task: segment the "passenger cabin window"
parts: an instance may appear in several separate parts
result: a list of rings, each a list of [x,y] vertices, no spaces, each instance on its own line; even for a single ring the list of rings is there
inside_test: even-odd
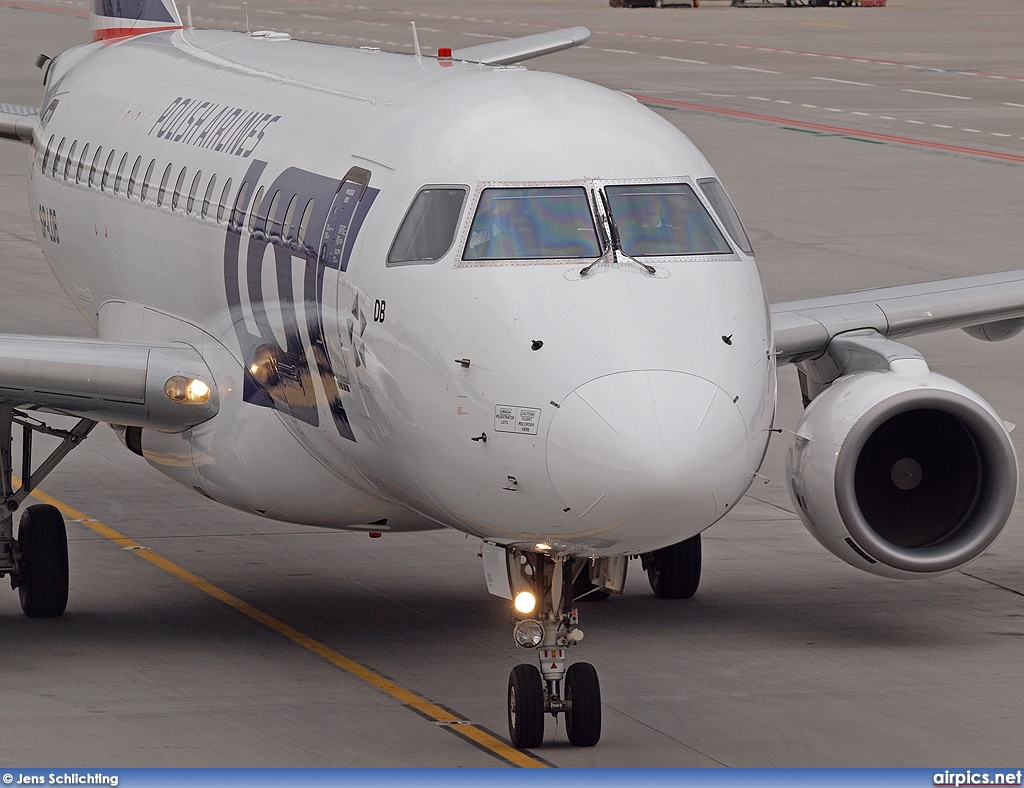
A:
[[[116,150],[111,149],[105,164],[100,184],[101,191],[105,191],[107,187],[112,169],[113,161],[116,155]]]
[[[275,221],[280,201],[280,190],[275,192],[266,214],[263,230],[268,237],[274,234],[279,238],[281,233],[278,227],[276,234],[275,232],[276,222]]]
[[[287,207],[281,226],[281,234],[283,238],[289,241],[294,239],[292,223],[294,219],[294,215],[298,201],[298,195],[294,194],[291,198]]]
[[[68,181],[70,171],[72,167],[77,145],[77,139],[72,144],[67,156],[63,170],[63,180]]]
[[[605,190],[625,254],[634,257],[722,254],[732,253],[732,249],[704,206],[689,185],[685,184],[608,185]]]
[[[230,224],[240,230],[244,222],[250,189],[248,182],[243,182],[239,188],[232,211],[230,220]]]
[[[593,258],[600,254],[595,225],[585,190],[581,187],[548,187],[544,188],[488,188],[482,193],[463,256],[465,260],[557,259]]]
[[[212,196],[214,193],[217,177],[214,173],[211,177],[207,187],[203,201],[201,215],[205,219],[208,217],[210,209]]]
[[[99,164],[102,157],[103,147],[99,146],[96,151],[90,169],[88,179],[88,187],[91,188],[98,184],[97,177],[99,174]]]
[[[82,182],[82,178],[90,147],[91,146],[87,143],[84,147],[81,154],[77,168],[75,180],[76,184],[80,184]]]
[[[182,167],[175,184],[174,191],[172,196],[171,207],[172,210],[176,210],[182,194],[182,191],[187,172],[187,167]]]
[[[155,168],[156,162],[154,158],[148,167],[142,183],[140,194],[140,200],[144,202],[145,201],[150,188],[152,178]]]
[[[296,238],[300,245],[304,245],[306,240],[306,234],[310,219],[312,215],[314,201],[311,197],[307,202],[300,219]]]
[[[251,234],[254,230],[258,216],[258,212],[262,201],[265,187],[260,187],[256,194],[249,212],[248,230]]]
[[[157,205],[162,207],[165,199],[168,183],[173,170],[173,164],[169,163],[166,167],[162,176],[157,195]]]
[[[196,172],[196,174],[191,185],[186,205],[186,213],[190,214],[193,212],[196,196],[202,177],[202,170]]]
[[[737,246],[744,252],[749,255],[753,254],[752,247],[738,214],[734,206],[719,181],[712,178],[699,180],[698,184],[723,223],[728,234]]]
[[[421,190],[416,196],[399,228],[388,257],[387,266],[434,262],[443,257],[453,245],[468,190],[467,187],[430,186]]]
[[[56,136],[52,134],[46,146],[41,167],[41,173],[45,174],[50,158],[55,137]]]
[[[62,138],[54,158],[51,173],[51,177],[56,177],[60,161],[66,140],[66,138]]]
[[[232,179],[228,178],[223,189],[218,206],[216,218],[217,222],[221,222],[223,220],[225,212],[227,208],[232,184]]]
[[[127,190],[127,197],[130,198],[134,195],[137,182],[137,177],[142,161],[142,157],[138,156],[134,164],[129,178]]]
[[[120,188],[123,176],[123,174],[128,158],[128,154],[124,153],[119,163],[114,181],[113,188],[115,194],[120,193]]]

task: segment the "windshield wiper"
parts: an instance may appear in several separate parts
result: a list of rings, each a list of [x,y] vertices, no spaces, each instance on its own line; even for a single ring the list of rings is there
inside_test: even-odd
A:
[[[582,269],[580,275],[586,277],[593,267],[604,260],[611,253],[613,260],[619,255],[640,266],[653,276],[657,273],[656,268],[626,254],[622,249],[621,238],[611,210],[610,204],[604,191],[600,188],[599,193],[607,222],[607,227],[611,236],[609,248],[596,260]]]

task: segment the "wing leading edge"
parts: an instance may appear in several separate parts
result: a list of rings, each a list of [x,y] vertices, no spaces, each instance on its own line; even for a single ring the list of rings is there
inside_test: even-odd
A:
[[[38,122],[38,109],[34,107],[0,103],[0,138],[11,139],[31,144]]]
[[[955,328],[972,329],[971,334],[989,340],[1010,337],[1024,325],[1024,269],[1005,272],[861,291],[840,295],[778,303],[771,306],[776,353],[779,364],[794,363],[821,355],[835,336],[855,330],[872,329],[890,339]]]
[[[98,421],[181,432],[211,418],[219,411],[215,381],[200,353],[190,345],[179,343],[154,345],[80,338],[0,335],[0,403],[21,407],[32,407],[72,414]],[[190,381],[202,381],[201,391],[207,386],[206,398],[193,396],[187,391]]]

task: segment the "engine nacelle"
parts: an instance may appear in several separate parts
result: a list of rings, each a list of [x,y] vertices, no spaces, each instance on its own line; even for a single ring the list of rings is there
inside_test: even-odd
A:
[[[922,359],[893,360],[890,370],[856,372],[834,382],[810,403],[800,423],[786,463],[790,492],[803,523],[824,547],[854,567],[885,577],[924,577],[950,571],[977,557],[997,538],[1012,511],[1018,484],[1016,455],[1004,423],[983,399],[954,380],[931,373]]]

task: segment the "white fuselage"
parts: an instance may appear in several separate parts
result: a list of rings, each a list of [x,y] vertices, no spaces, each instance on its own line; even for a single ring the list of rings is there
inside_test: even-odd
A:
[[[471,261],[462,259],[478,198],[486,187],[581,185],[593,201],[604,183],[671,182],[692,184],[716,174],[680,131],[627,96],[557,75],[212,31],[181,31],[74,49],[58,60],[51,75],[33,160],[30,198],[44,252],[63,287],[104,338],[189,342],[203,353],[216,379],[221,411],[211,421],[177,436],[143,430],[146,458],[165,474],[228,505],[297,523],[396,531],[446,525],[504,544],[544,542],[581,556],[641,553],[689,538],[725,515],[745,492],[764,455],[774,410],[775,376],[768,312],[755,260],[745,253],[647,258],[656,275],[625,260],[579,273],[590,261]],[[389,249],[415,195],[427,185],[465,187],[467,195],[452,248],[436,262],[388,266]],[[277,373],[269,383],[260,363],[266,348],[276,349]],[[243,181],[250,187],[232,225],[232,207]],[[105,186],[101,182],[110,151],[115,151]],[[116,190],[117,167],[128,156]]]

